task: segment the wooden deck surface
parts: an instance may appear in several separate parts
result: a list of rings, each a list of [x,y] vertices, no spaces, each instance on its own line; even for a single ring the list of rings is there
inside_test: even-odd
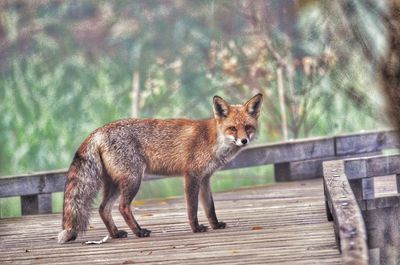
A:
[[[319,264],[341,264],[341,258],[335,243],[333,227],[326,219],[322,184],[322,179],[285,183],[280,183],[262,187],[214,194],[218,218],[228,224],[225,230],[214,230],[204,233],[194,234],[190,231],[186,216],[185,201],[181,198],[165,200],[157,200],[133,203],[134,213],[141,226],[152,231],[151,238],[136,238],[130,231],[128,238],[110,241],[101,245],[83,245],[82,242],[89,240],[100,240],[108,233],[95,209],[89,231],[72,244],[60,245],[56,243],[56,237],[61,225],[61,214],[27,216],[18,218],[0,219],[0,264],[140,264],[144,263],[159,264]],[[116,208],[113,213],[118,227],[129,231]],[[199,221],[205,224],[206,219],[200,210]]]

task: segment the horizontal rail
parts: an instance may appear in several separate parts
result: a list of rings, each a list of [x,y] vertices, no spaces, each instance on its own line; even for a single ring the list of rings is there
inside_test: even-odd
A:
[[[344,160],[344,170],[352,188],[353,193],[357,200],[361,210],[371,210],[384,208],[399,207],[400,203],[399,190],[400,192],[400,154],[396,154],[394,155],[384,155]],[[386,190],[391,192],[383,195],[376,194],[376,183],[382,183],[382,179],[388,178],[389,176],[392,180],[392,182],[387,184]],[[394,182],[394,177],[397,180]]]
[[[392,155],[384,155],[369,157],[361,158],[347,159],[344,161],[345,165],[345,173],[349,180],[353,180],[372,177],[396,174],[400,173],[400,155],[396,154]]]
[[[397,148],[399,145],[395,131],[391,130],[380,131],[360,133],[356,134],[340,135],[332,137],[327,137],[311,138],[271,144],[265,144],[248,147],[239,154],[236,159],[230,162],[224,169],[230,169],[248,167],[269,164],[275,164],[298,161],[326,158],[330,158],[334,156],[344,156],[378,152],[386,149]]]
[[[271,144],[252,146],[245,149],[232,161],[226,165],[225,169],[231,169],[256,166],[269,164],[273,164],[319,158],[330,157],[335,155],[335,148],[333,136],[328,138],[317,138],[304,140],[285,142],[286,143]]]
[[[39,194],[44,194],[64,191],[64,188],[67,174],[67,170],[57,170],[55,171],[50,171],[37,173],[30,175],[25,175],[10,177],[6,177],[0,178],[0,198],[4,197],[32,195]],[[154,180],[164,178],[169,176],[152,175],[148,175],[144,177],[145,182],[146,181]]]
[[[36,173],[31,175],[24,175],[12,177],[6,177],[0,178],[0,197],[5,197],[25,195],[29,195],[51,193],[56,192],[63,191],[65,183],[66,177],[66,170],[55,170],[57,171],[52,171]]]
[[[325,194],[328,206],[327,210],[328,218],[334,220],[334,227],[338,245],[343,257],[343,263],[348,265],[352,264],[367,265],[368,263],[368,257],[367,236],[364,222],[361,211],[355,198],[348,180],[345,174],[343,161],[339,160],[337,161],[328,161],[323,163],[323,167],[324,177],[323,176]]]
[[[331,159],[339,154],[344,155],[355,154],[375,152],[385,149],[398,147],[395,132],[390,130],[390,131],[369,132],[356,134],[343,135],[332,137],[311,138],[304,140],[299,140],[270,144],[265,144],[252,146],[245,148],[235,159],[225,166],[224,170],[272,164],[278,164],[287,162],[304,161],[316,159]],[[4,177],[0,178],[0,197],[19,196],[50,193],[63,191],[66,177],[66,170],[57,170],[25,175]],[[144,176],[144,180],[154,180],[164,178],[167,176],[152,175]]]

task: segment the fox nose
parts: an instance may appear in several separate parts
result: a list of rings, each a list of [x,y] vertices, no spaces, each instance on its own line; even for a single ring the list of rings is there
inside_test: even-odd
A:
[[[241,143],[244,145],[245,145],[249,142],[248,141],[245,137],[244,139],[241,139]]]

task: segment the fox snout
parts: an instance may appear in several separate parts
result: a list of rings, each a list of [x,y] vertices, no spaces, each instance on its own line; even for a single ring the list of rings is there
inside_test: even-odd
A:
[[[236,139],[235,144],[238,146],[244,146],[249,143],[249,140],[247,138],[244,138],[240,139]]]
[[[248,137],[241,137],[230,134],[227,134],[226,136],[225,134],[226,142],[229,142],[234,145],[239,146],[244,146],[251,142],[249,141],[252,140]]]

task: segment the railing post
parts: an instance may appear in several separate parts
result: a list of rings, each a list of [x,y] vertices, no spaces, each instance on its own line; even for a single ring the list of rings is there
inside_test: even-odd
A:
[[[46,193],[48,194],[43,194],[31,195],[21,196],[21,207],[22,215],[39,214],[43,214],[52,213],[52,200],[51,193]]]
[[[302,161],[288,162],[274,164],[275,179],[277,182],[290,181],[294,181],[313,178],[322,177],[322,160],[317,161],[311,160]],[[317,173],[320,172],[320,174]]]
[[[274,164],[274,169],[275,181],[278,182],[290,181],[291,179],[291,174],[290,163],[288,162],[284,162],[286,163],[278,163]]]

